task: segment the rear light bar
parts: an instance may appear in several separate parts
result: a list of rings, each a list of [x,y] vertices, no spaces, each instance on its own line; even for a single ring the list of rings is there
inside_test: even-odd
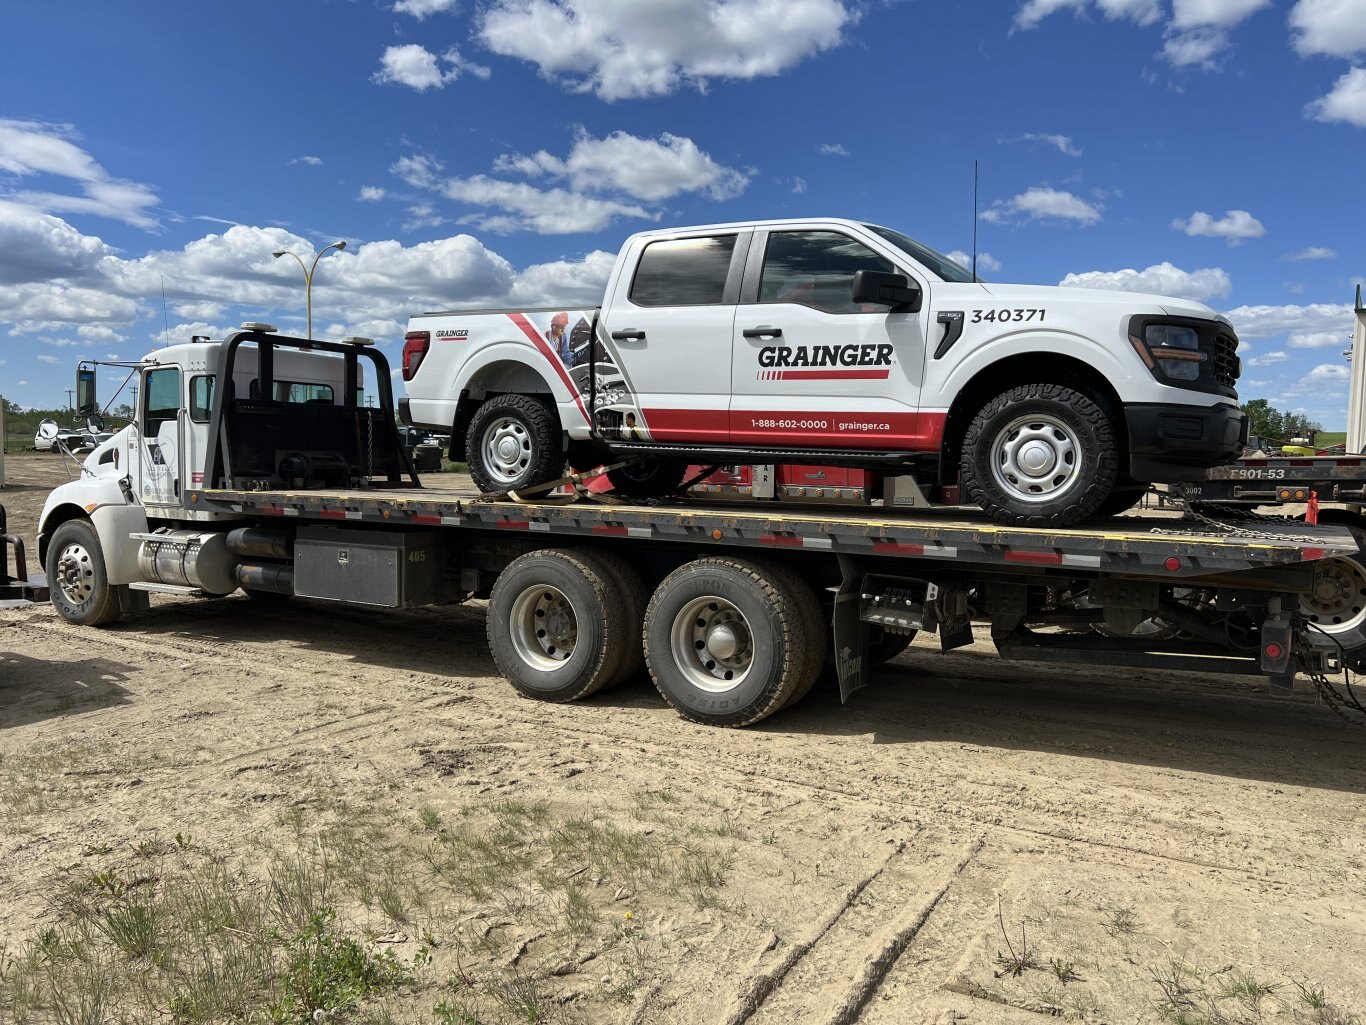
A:
[[[402,357],[402,378],[405,382],[413,379],[430,347],[431,334],[427,331],[414,331],[406,333]]]

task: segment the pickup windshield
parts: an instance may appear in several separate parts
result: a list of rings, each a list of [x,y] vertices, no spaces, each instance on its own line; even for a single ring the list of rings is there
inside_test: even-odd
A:
[[[970,282],[974,280],[970,272],[952,259],[929,248],[909,237],[895,230],[867,223],[865,227],[876,233],[922,265],[949,282]]]

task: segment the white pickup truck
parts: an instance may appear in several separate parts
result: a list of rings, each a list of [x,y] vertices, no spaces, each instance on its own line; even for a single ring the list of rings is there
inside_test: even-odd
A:
[[[427,313],[411,318],[404,343],[402,419],[452,436],[452,459],[467,459],[476,484],[493,493],[555,480],[565,467],[630,460],[610,476],[618,491],[645,498],[675,490],[689,464],[812,463],[870,468],[886,476],[910,475],[944,501],[975,503],[1001,523],[1059,527],[1124,510],[1151,482],[1176,482],[1239,455],[1247,427],[1237,404],[1238,342],[1231,323],[1197,302],[1143,294],[980,282],[952,260],[894,230],[849,219],[764,221],[645,232],[630,237],[620,251],[599,309],[474,310]]]

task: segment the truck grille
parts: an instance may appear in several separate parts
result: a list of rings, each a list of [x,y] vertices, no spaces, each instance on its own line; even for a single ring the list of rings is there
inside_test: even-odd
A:
[[[1236,353],[1238,343],[1236,338],[1225,334],[1219,334],[1214,338],[1213,363],[1212,370],[1216,383],[1223,387],[1234,388],[1239,375],[1240,363]]]

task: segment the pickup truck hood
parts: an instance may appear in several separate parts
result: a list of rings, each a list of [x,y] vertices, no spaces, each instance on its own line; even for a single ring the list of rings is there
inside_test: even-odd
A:
[[[993,299],[1006,303],[1039,305],[1065,303],[1097,305],[1102,304],[1124,306],[1136,313],[1151,311],[1176,316],[1225,320],[1222,316],[1208,306],[1192,300],[1146,293],[1073,287],[979,283],[951,286],[964,289],[979,289]],[[936,292],[942,295],[945,286],[936,287]],[[974,295],[969,291],[964,297]]]

